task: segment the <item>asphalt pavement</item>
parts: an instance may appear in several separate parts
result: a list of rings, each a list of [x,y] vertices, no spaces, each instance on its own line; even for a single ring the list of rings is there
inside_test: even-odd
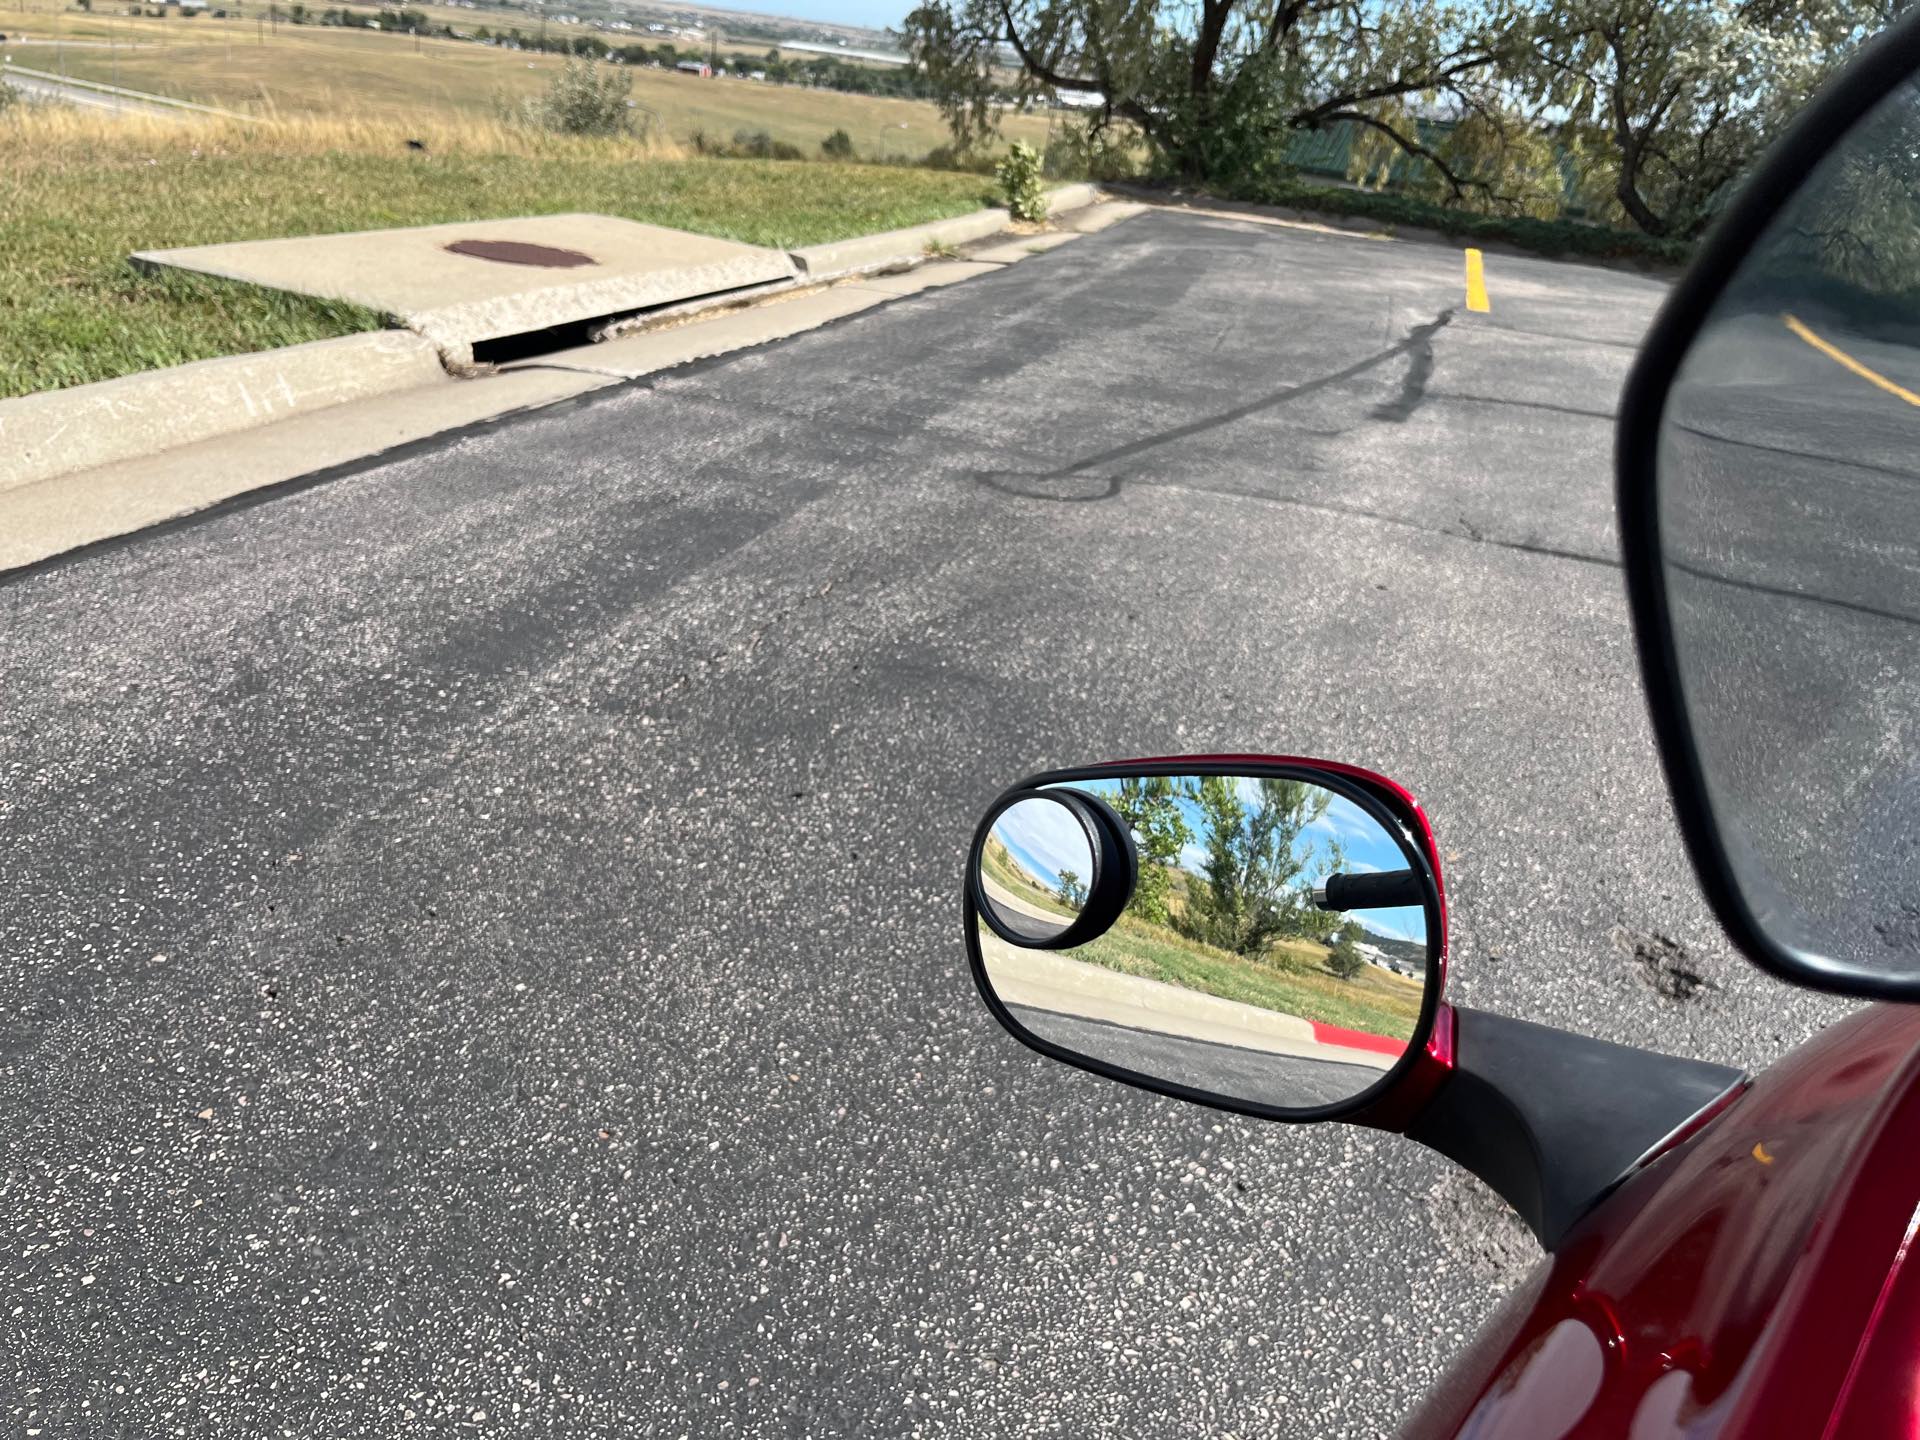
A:
[[[1041,1039],[1130,1070],[1228,1096],[1278,1107],[1329,1105],[1353,1099],[1382,1080],[1383,1069],[1229,1045],[1020,1005],[1008,1006],[1017,1020]]]
[[[1733,958],[1702,904],[1673,828],[1638,689],[1611,521],[1610,414],[1661,283],[1605,268],[1488,256],[1489,314],[1465,310],[1459,249],[1153,212],[1019,265],[773,344],[452,437],[0,581],[7,703],[0,717],[0,1227],[0,1417],[50,1435],[1371,1436],[1390,1431],[1531,1263],[1530,1241],[1479,1186],[1406,1140],[1342,1127],[1282,1128],[1179,1105],[1047,1062],[998,1031],[972,992],[960,928],[961,871],[977,815],[1008,781],[1050,767],[1146,753],[1272,751],[1363,762],[1408,783],[1435,822],[1448,873],[1454,999],[1631,1043],[1754,1067],[1841,1012]]]

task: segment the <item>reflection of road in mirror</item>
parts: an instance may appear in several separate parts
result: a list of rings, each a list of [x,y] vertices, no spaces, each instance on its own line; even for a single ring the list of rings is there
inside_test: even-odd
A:
[[[1309,778],[1282,774],[1120,774],[1057,782],[1043,793],[1074,791],[1099,801],[1132,835],[1133,881],[1123,912],[1069,949],[1040,951],[1007,941],[1060,914],[1069,898],[1057,865],[1038,840],[995,823],[980,859],[980,900],[994,911],[994,924],[980,926],[982,954],[991,988],[1033,1034],[1080,1054],[1194,1089],[1281,1109],[1322,1106],[1352,1099],[1373,1086],[1403,1055],[1419,1022],[1429,961],[1426,907],[1392,886],[1366,891],[1384,903],[1326,908],[1326,884],[1405,875],[1419,861],[1368,807]]]
[[[1326,1105],[1350,1099],[1376,1082],[1404,1054],[1405,1040],[1356,1031],[1118,971],[1064,953],[1027,950],[1006,944],[983,925],[979,939],[994,992],[1034,1034],[1082,1054],[1193,1088],[1279,1108]]]
[[[1915,200],[1920,119],[1910,91],[1896,96],[1855,129],[1758,243],[1685,358],[1667,400],[1659,461],[1660,525],[1683,689],[1713,804],[1750,904],[1781,941],[1880,969],[1920,969],[1920,912],[1910,902],[1912,859],[1920,844],[1920,512],[1920,201]]]
[[[994,909],[1003,928],[1024,939],[1042,941],[1063,932],[1080,912],[1094,868],[1091,845],[1078,820],[1064,806],[1051,798],[1037,797],[1016,801],[997,818],[982,849],[980,878],[985,902]]]

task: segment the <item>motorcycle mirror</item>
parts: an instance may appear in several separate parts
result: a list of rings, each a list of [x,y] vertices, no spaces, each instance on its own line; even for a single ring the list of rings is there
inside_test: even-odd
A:
[[[1418,816],[1396,814],[1387,796],[1347,774],[1302,763],[1173,761],[1054,772],[1022,782],[989,807],[972,844],[966,886],[966,930],[975,981],[999,1023],[1032,1048],[1076,1067],[1172,1096],[1273,1119],[1302,1121],[1349,1117],[1378,1101],[1424,1048],[1438,1004],[1445,933],[1437,872],[1409,831]]]
[[[1895,27],[1810,105],[1719,220],[1651,330],[1624,391],[1617,445],[1618,499],[1629,591],[1651,710],[1682,830],[1711,904],[1735,942],[1760,965],[1793,982],[1866,997],[1920,999],[1920,908],[1912,897],[1920,860],[1920,441],[1920,15]]]

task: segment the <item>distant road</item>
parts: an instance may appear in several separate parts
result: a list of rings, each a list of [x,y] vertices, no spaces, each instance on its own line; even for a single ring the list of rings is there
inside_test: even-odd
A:
[[[167,96],[94,81],[85,81],[13,63],[7,51],[0,50],[5,62],[0,64],[0,79],[37,99],[76,104],[128,114],[143,113],[178,119],[200,114],[267,124],[276,123],[239,112]]]

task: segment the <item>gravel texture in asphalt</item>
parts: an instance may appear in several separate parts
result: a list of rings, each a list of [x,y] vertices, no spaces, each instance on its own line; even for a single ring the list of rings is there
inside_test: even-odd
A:
[[[0,1421],[51,1435],[1372,1436],[1391,1430],[1531,1263],[1530,1242],[1484,1190],[1405,1140],[1337,1126],[1290,1130],[1176,1104],[1046,1062],[997,1030],[970,989],[960,929],[961,864],[978,812],[1008,781],[1043,768],[1127,755],[1256,750],[1346,758],[1398,776],[1426,803],[1446,857],[1458,1000],[1622,1041],[1759,1066],[1840,1012],[1740,963],[1704,909],[1673,828],[1639,693],[1611,527],[1610,412],[1660,283],[1604,269],[1491,256],[1489,315],[1464,310],[1458,249],[1156,212],[997,273],[765,347],[468,434],[0,583],[7,703],[0,715],[0,1230]]]

